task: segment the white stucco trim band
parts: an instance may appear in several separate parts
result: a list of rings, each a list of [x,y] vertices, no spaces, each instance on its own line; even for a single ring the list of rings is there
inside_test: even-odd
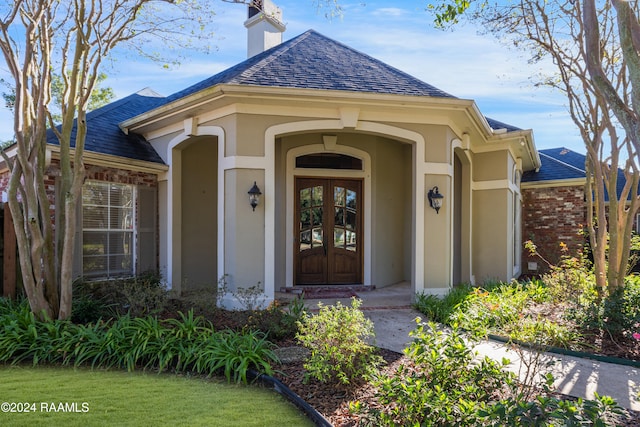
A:
[[[507,178],[503,180],[477,181],[472,181],[472,191],[489,190],[502,189],[506,189],[510,188],[510,182]]]
[[[181,252],[181,242],[180,227],[174,227],[174,224],[180,224],[181,220],[180,210],[181,206],[180,191],[175,191],[181,184],[179,174],[181,170],[176,165],[180,160],[180,152],[174,154],[174,150],[193,136],[185,131],[170,141],[167,147],[166,157],[170,172],[166,174],[166,185],[159,185],[159,192],[158,205],[164,201],[165,205],[159,209],[159,228],[160,232],[159,253],[159,261],[161,273],[170,289],[174,287],[173,282],[182,278],[176,276],[176,267],[177,257]],[[224,238],[225,234],[224,227],[224,157],[226,140],[224,129],[218,126],[197,126],[197,136],[212,136],[217,137],[218,164],[217,169],[218,182],[217,197],[217,213],[218,217],[217,232],[217,272],[219,276],[224,275]]]

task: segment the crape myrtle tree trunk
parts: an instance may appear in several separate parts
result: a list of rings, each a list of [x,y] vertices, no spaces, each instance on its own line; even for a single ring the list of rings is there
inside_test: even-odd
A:
[[[8,186],[8,204],[14,220],[23,285],[32,310],[41,319],[67,319],[71,313],[73,257],[78,205],[84,178],[83,152],[87,129],[86,114],[91,95],[99,78],[101,64],[115,48],[121,45],[133,49],[137,54],[164,60],[156,51],[169,52],[169,47],[191,47],[194,39],[208,40],[205,23],[210,22],[214,12],[207,1],[182,0],[15,0],[0,5],[0,47],[15,88],[14,120],[13,127],[16,144],[3,154],[11,173]],[[51,128],[58,140],[60,153],[60,176],[54,208],[58,230],[54,230],[51,205],[44,182],[47,145],[47,128]],[[52,78],[54,71],[62,77],[61,124],[54,128],[50,109]],[[205,41],[200,47],[205,49],[208,45]]]
[[[625,211],[622,198],[614,201],[618,206],[610,205],[610,239],[609,262],[617,262],[628,261],[632,219],[625,221],[624,214],[635,214],[637,210],[638,162],[637,157],[640,152],[640,118],[638,114],[640,107],[640,39],[639,10],[637,1],[610,0],[605,3],[607,8],[614,7],[617,26],[613,30],[601,25],[599,15],[602,5],[594,0],[583,0],[583,21],[586,65],[598,95],[613,113],[619,124],[624,130],[624,139],[627,144],[630,164],[625,170],[626,183],[625,190],[630,190],[631,207]],[[622,64],[619,74],[624,74],[624,87],[620,87],[619,82],[607,72],[606,60],[608,53],[607,44],[602,42],[607,40],[607,31],[615,31],[616,39],[616,47],[620,51],[614,59]],[[610,287],[618,287],[623,285],[622,271],[613,272],[609,267],[608,282]]]
[[[637,3],[618,0],[597,2],[593,0],[520,0],[509,2],[471,2],[464,0],[445,1],[427,5],[436,14],[435,25],[446,26],[455,23],[461,18],[473,20],[501,39],[531,53],[530,63],[537,63],[550,58],[556,71],[550,74],[538,74],[531,77],[535,85],[552,87],[566,95],[568,110],[583,139],[587,154],[586,169],[587,223],[598,289],[602,298],[622,286],[628,267],[633,221],[640,205],[638,194],[639,173],[638,168],[640,141],[638,134],[637,100],[640,87],[640,58],[638,54],[638,35]],[[620,184],[619,169],[624,174],[624,185]]]

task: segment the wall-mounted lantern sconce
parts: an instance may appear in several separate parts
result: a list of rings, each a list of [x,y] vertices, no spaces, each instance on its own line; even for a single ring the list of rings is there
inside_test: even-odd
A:
[[[262,194],[256,182],[254,181],[253,187],[248,191],[250,204],[254,211],[259,202],[260,195]]]
[[[439,191],[438,187],[434,186],[433,188],[429,190],[428,195],[428,199],[431,207],[436,210],[437,215],[438,214],[440,209],[442,206],[442,204],[444,197]]]

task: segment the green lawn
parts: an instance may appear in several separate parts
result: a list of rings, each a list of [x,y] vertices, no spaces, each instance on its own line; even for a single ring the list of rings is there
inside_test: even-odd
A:
[[[232,385],[218,381],[165,374],[141,373],[131,373],[116,371],[93,371],[86,369],[31,367],[0,367],[0,401],[2,408],[0,419],[0,426],[204,426],[308,426],[314,425],[291,404],[274,392],[254,386]],[[22,409],[26,403],[31,413],[6,413],[7,405],[3,402],[13,403],[13,409]]]

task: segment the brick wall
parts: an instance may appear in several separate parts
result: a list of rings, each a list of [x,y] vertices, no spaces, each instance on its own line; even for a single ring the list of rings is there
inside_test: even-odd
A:
[[[85,179],[112,182],[124,184],[129,184],[157,188],[157,175],[143,172],[135,172],[124,170],[92,165],[85,165]],[[52,223],[55,224],[55,185],[56,179],[60,176],[59,163],[57,160],[52,160],[52,163],[47,168],[45,172],[44,180],[50,205]],[[0,175],[0,193],[6,192],[10,175],[8,171]]]
[[[560,241],[567,245],[570,254],[574,254],[582,248],[585,240],[579,233],[586,222],[586,207],[584,187],[580,186],[569,186],[522,189],[523,203],[523,241],[532,240],[536,245],[540,254],[553,264],[557,263],[560,259],[561,254]],[[537,257],[530,257],[527,250],[523,248],[522,258],[523,274],[536,274],[545,271],[548,267]],[[538,270],[529,270],[528,262],[537,262]]]
[[[123,184],[129,184],[139,186],[144,186],[157,189],[158,184],[157,175],[143,172],[136,172],[100,166],[90,165],[85,165],[85,180],[92,180],[112,182]],[[55,209],[56,179],[60,176],[59,163],[57,160],[53,160],[50,166],[46,168],[44,179],[47,193],[50,204],[51,221],[55,228]],[[8,171],[0,175],[0,193],[6,192],[10,175]],[[156,248],[158,244],[159,234],[157,229],[158,219],[156,210]]]

